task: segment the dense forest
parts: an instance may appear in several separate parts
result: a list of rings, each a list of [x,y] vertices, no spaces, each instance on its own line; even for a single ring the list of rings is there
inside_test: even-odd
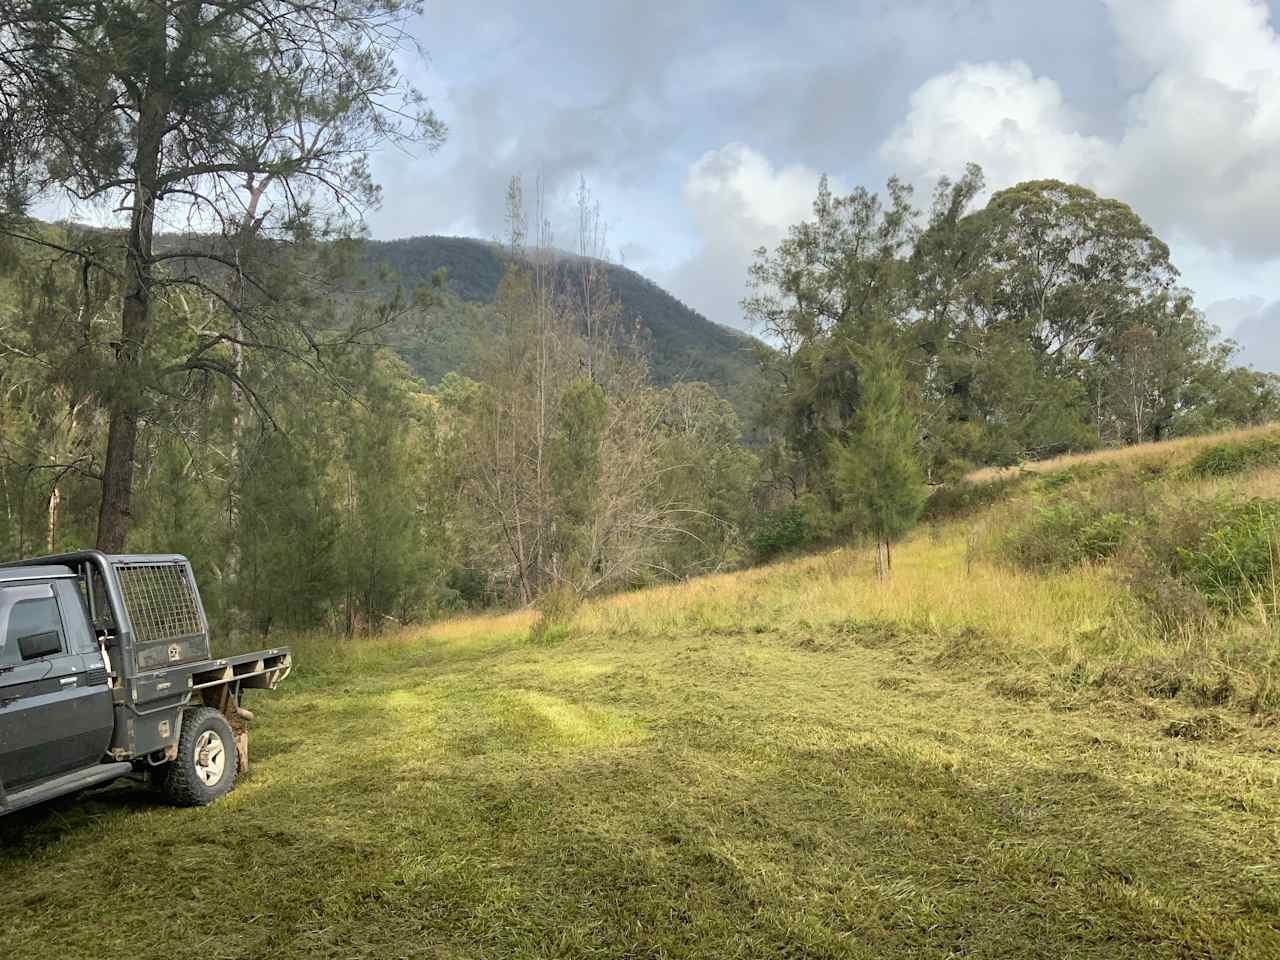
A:
[[[1006,465],[1099,446],[1133,444],[1271,421],[1280,411],[1280,378],[1234,364],[1235,345],[1221,340],[1180,283],[1169,249],[1128,205],[1076,185],[1049,180],[1022,183],[996,193],[979,207],[986,186],[981,169],[971,165],[959,179],[939,182],[927,210],[918,210],[909,187],[891,179],[882,196],[862,188],[838,198],[822,182],[809,221],[794,227],[775,251],[764,251],[751,271],[755,292],[743,305],[748,318],[781,349],[764,358],[769,436],[762,477],[794,501],[771,530],[786,544],[840,536],[867,524],[865,505],[887,476],[934,485],[957,480],[976,465]],[[873,523],[901,529],[920,515],[919,498],[888,497]],[[871,458],[882,464],[878,477],[850,468],[850,462]],[[887,450],[912,448],[905,465]]]
[[[757,456],[741,443],[741,420],[728,400],[700,381],[657,386],[649,371],[653,340],[627,318],[605,262],[527,245],[519,230],[500,254],[503,273],[491,302],[464,305],[466,352],[431,388],[397,352],[430,351],[440,316],[455,322],[462,300],[432,285],[389,293],[362,245],[273,246],[261,254],[307,322],[275,320],[274,341],[216,338],[224,303],[211,278],[191,270],[180,295],[159,300],[154,316],[161,347],[148,367],[128,549],[187,553],[198,566],[212,615],[247,630],[295,629],[326,622],[352,630],[427,617],[460,607],[532,601],[549,591],[578,595],[722,568],[740,561]],[[99,396],[109,390],[118,335],[110,318],[120,295],[108,272],[98,273],[62,251],[118,242],[110,233],[29,222],[8,245],[0,327],[5,413],[1,438],[5,508],[0,537],[9,556],[93,545],[101,501],[101,467],[108,414]],[[218,237],[164,237],[164,247],[192,253]],[[518,179],[510,197],[512,218],[523,219]]]
[[[474,306],[494,302],[508,259],[499,243],[464,238],[427,236],[395,241],[368,241],[366,259],[370,275],[392,277],[407,293],[440,277],[442,288],[425,336],[418,331],[406,331],[393,340],[397,351],[428,384],[435,385],[447,374],[467,367],[476,348],[475,333],[485,322]],[[753,384],[757,374],[759,342],[735,330],[714,324],[648,279],[615,263],[604,263],[608,288],[619,299],[622,333],[637,338],[653,382],[662,387],[685,381],[705,382],[731,402],[741,417],[749,419],[757,399]],[[568,261],[579,255],[561,254]]]
[[[1025,183],[987,196],[980,169],[941,183],[923,210],[901,182],[837,197],[821,184],[812,215],[774,249],[760,251],[743,311],[764,344],[707,323],[647,281],[607,263],[602,215],[583,185],[573,252],[555,250],[540,204],[528,211],[518,176],[506,195],[508,235],[500,245],[433,238],[382,245],[362,239],[362,213],[380,200],[366,157],[380,143],[437,147],[448,130],[394,67],[403,7],[399,2],[254,2],[188,17],[204,5],[65,4],[57,17],[42,3],[11,5],[0,32],[42,38],[39,45],[4,44],[0,309],[0,550],[6,557],[81,547],[189,553],[201,574],[212,615],[227,630],[269,633],[327,623],[355,632],[486,604],[541,604],[552,617],[584,596],[745,564],[808,545],[861,537],[877,540],[886,573],[891,545],[920,517],[929,487],[958,481],[970,468],[1262,422],[1280,411],[1278,379],[1237,367],[1180,283],[1168,248],[1126,204],[1056,180]],[[49,196],[112,212],[112,226],[48,225],[31,214]]]

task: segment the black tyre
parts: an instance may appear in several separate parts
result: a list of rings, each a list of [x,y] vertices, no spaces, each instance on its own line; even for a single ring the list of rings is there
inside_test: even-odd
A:
[[[237,772],[237,757],[233,730],[223,715],[213,708],[203,706],[187,710],[183,716],[176,758],[158,771],[157,784],[168,799],[178,806],[204,806],[226,795],[233,788]]]

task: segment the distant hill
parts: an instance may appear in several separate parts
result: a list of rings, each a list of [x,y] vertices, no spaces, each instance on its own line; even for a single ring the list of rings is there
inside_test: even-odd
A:
[[[484,323],[483,313],[473,305],[493,301],[505,267],[499,245],[469,238],[427,236],[393,241],[370,241],[366,253],[371,264],[391,267],[407,289],[430,282],[434,273],[443,267],[447,275],[445,308],[424,333],[399,344],[400,351],[417,372],[432,384],[448,372],[466,367],[474,335]],[[751,408],[756,371],[752,352],[759,342],[742,333],[711,322],[648,279],[622,266],[608,265],[609,284],[621,300],[627,329],[641,325],[652,378],[660,387],[683,381],[702,381],[711,385],[745,417]]]

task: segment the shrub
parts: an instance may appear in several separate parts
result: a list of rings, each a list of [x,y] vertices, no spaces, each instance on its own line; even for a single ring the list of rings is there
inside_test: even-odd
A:
[[[801,504],[792,504],[781,510],[764,514],[750,538],[750,548],[757,561],[764,561],[798,549],[812,542],[816,538],[807,514]]]
[[[1211,607],[1232,613],[1259,601],[1270,608],[1275,606],[1275,580],[1278,544],[1280,540],[1280,501],[1256,499],[1232,505],[1219,514],[1213,528],[1206,533],[1193,545],[1177,548],[1176,573],[1193,585]]]
[[[569,583],[560,583],[541,595],[535,602],[535,609],[539,611],[540,615],[531,628],[529,638],[532,643],[548,645],[562,641],[572,635],[572,623],[581,601],[576,589]]]
[[[446,588],[452,595],[454,601],[451,607],[459,609],[480,609],[492,600],[488,578],[482,570],[460,567],[450,569],[446,577]]]
[[[1205,448],[1188,463],[1186,471],[1189,476],[1200,478],[1212,478],[1229,476],[1265,466],[1280,465],[1280,434],[1270,433],[1240,440],[1223,442]]]
[[[1193,585],[1171,573],[1167,567],[1161,567],[1144,551],[1136,551],[1126,564],[1126,579],[1131,593],[1144,607],[1159,630],[1166,634],[1177,634],[1187,629],[1205,625],[1210,620],[1210,610],[1203,596]]]
[[[1091,481],[1115,471],[1116,467],[1114,463],[1104,461],[1078,464],[1052,472],[1039,475],[1037,479],[1037,488],[1047,492],[1059,491],[1074,484]]]
[[[1280,530],[1280,505],[1275,501],[1241,501],[1222,496],[1164,504],[1127,544],[1122,561],[1131,591],[1166,632],[1184,632],[1187,628],[1202,629],[1209,626],[1215,614],[1235,612],[1260,600],[1272,607],[1274,552]]]
[[[1087,560],[1102,560],[1111,558],[1118,552],[1130,530],[1137,526],[1139,521],[1125,513],[1107,512],[1087,523],[1081,531],[1079,543],[1082,556]]]
[[[926,502],[923,515],[925,520],[936,521],[964,517],[1009,498],[1030,476],[1025,473],[1019,473],[980,483],[967,480],[961,480],[938,487],[931,493]]]
[[[1118,553],[1131,532],[1140,525],[1142,519],[1125,510],[1108,509],[1107,505],[1085,498],[1065,497],[1051,503],[1038,505],[1004,536],[1000,548],[1006,559],[1025,569],[1039,570],[1069,567],[1081,563],[1107,560]]]

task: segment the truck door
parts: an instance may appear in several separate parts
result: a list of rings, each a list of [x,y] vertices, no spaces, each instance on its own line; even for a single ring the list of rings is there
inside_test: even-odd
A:
[[[71,579],[46,582],[0,583],[0,780],[7,791],[100,762],[109,744],[113,725],[113,710],[108,679]]]

